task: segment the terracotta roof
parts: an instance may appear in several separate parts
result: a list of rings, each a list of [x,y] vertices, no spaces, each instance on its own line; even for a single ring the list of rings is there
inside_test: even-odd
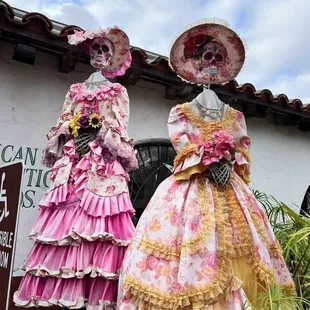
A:
[[[28,13],[12,7],[4,1],[0,1],[0,37],[10,40],[14,42],[21,39],[27,43],[30,42],[34,46],[45,49],[57,54],[69,52],[80,54],[80,51],[67,43],[67,35],[72,33],[76,30],[82,30],[80,27],[72,25],[65,25],[50,19],[44,15],[39,13]],[[241,84],[234,80],[222,86],[214,86],[212,87],[217,93],[228,96],[232,94],[242,101],[251,101],[270,108],[298,116],[303,119],[310,119],[310,104],[304,105],[300,99],[290,99],[284,94],[274,95],[269,89],[256,90],[255,86],[249,83]],[[146,79],[152,80],[167,85],[180,85],[182,92],[187,87],[187,91],[184,92],[187,95],[194,91],[201,91],[198,87],[186,86],[176,75],[169,66],[167,57],[166,57],[132,46],[131,50],[133,61],[131,69],[135,71],[132,78],[138,79],[142,76]],[[80,61],[88,62],[88,58],[84,55]],[[69,72],[70,68],[65,71],[62,72]]]

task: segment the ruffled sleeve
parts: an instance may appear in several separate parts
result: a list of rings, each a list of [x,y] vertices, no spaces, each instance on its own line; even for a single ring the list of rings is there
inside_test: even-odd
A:
[[[169,115],[168,124],[168,131],[170,140],[177,154],[174,161],[174,169],[175,167],[174,175],[176,180],[187,180],[194,174],[203,172],[208,168],[202,164],[203,147],[195,143],[191,142],[188,136],[189,133],[188,122],[186,117],[182,111],[180,104],[172,109]]]
[[[133,147],[134,141],[128,137],[128,133],[127,131],[130,114],[129,105],[129,100],[126,88],[120,86],[120,90],[117,96],[110,100],[112,105],[111,112],[105,117],[102,128],[99,133],[97,137],[97,143],[108,150],[114,158],[118,158],[122,165],[125,170],[128,171],[134,170],[138,167],[137,161]]]
[[[52,167],[57,160],[61,158],[62,154],[62,149],[63,145],[67,142],[70,135],[69,126],[69,122],[72,116],[72,100],[70,96],[70,92],[68,92],[65,98],[65,100],[61,114],[58,120],[56,125],[52,127],[50,131],[47,135],[48,144],[46,148],[44,149],[42,159],[42,163],[48,167]]]
[[[243,180],[246,184],[250,184],[250,167],[251,161],[249,151],[251,142],[249,137],[247,134],[247,129],[246,122],[244,116],[242,112],[237,111],[236,118],[235,123],[234,121],[233,128],[234,136],[236,143],[236,150],[235,159],[234,170]]]

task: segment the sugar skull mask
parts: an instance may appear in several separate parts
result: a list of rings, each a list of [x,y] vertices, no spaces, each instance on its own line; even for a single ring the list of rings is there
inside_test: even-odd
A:
[[[89,52],[91,58],[90,63],[93,67],[101,69],[104,68],[109,65],[112,57],[114,53],[114,46],[112,42],[106,38],[101,38],[97,37],[92,41]]]
[[[201,74],[209,76],[211,78],[216,78],[219,73],[219,72],[226,64],[227,56],[227,52],[225,48],[222,44],[215,42],[209,42],[203,46],[203,52],[201,56],[198,61],[194,59],[192,60],[197,63],[193,65],[198,66],[198,69]]]

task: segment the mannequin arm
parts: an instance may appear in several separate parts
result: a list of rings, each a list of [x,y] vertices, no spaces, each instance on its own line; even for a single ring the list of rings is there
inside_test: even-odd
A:
[[[247,128],[244,116],[241,112],[237,112],[236,120],[234,128],[234,133],[236,144],[236,150],[235,159],[234,170],[243,180],[246,184],[250,184],[250,165],[251,161],[249,151],[251,142],[249,137],[247,134]]]
[[[111,155],[119,160],[126,171],[135,170],[138,166],[136,157],[133,149],[134,141],[128,137],[128,131],[127,131],[130,114],[129,105],[129,100],[126,88],[125,88],[118,84],[121,88],[119,95],[115,98],[112,104],[112,108],[113,114],[111,118],[105,120],[96,140],[98,144],[102,147],[107,149]]]
[[[188,137],[188,131],[187,120],[182,112],[180,107],[176,106],[171,110],[168,121],[168,130],[170,139],[173,146],[177,154],[174,161],[175,172],[174,173],[176,180],[187,180],[194,174],[198,174],[203,172],[208,168],[201,163],[202,155],[202,148],[197,145],[199,144],[191,143]]]
[[[42,159],[42,163],[48,167],[52,167],[57,160],[62,157],[62,148],[64,144],[68,141],[68,137],[71,135],[69,129],[69,122],[72,116],[72,101],[70,97],[68,92],[65,100],[61,114],[55,126],[53,126],[47,136],[48,146],[44,149]]]

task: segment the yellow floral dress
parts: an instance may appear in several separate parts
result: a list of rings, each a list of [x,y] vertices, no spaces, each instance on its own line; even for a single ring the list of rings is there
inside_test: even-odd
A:
[[[248,187],[249,179],[250,158],[249,154],[250,140],[247,134],[245,119],[242,113],[226,106],[223,118],[218,121],[207,121],[199,116],[189,103],[175,106],[171,111],[168,123],[169,136],[177,153],[174,174],[161,183],[153,196],[139,222],[135,235],[124,260],[119,282],[118,310],[148,309],[203,309],[214,310],[219,309],[232,310],[243,309],[247,299],[257,307],[258,292],[262,290],[261,285],[265,286],[272,281],[294,293],[294,285],[281,253],[279,244],[275,237],[266,215]],[[204,174],[207,168],[202,163],[202,151],[201,143],[209,141],[212,133],[219,130],[225,130],[233,136],[236,145],[238,161],[234,165],[231,181],[224,189],[209,181]]]

